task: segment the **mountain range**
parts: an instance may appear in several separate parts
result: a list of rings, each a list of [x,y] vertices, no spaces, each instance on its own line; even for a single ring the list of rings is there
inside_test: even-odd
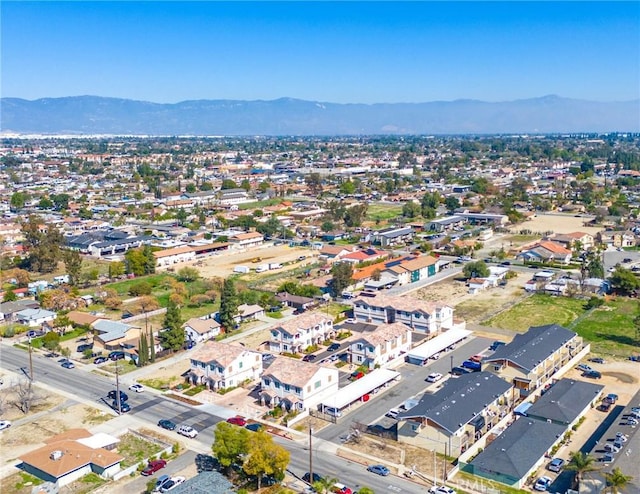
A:
[[[501,102],[486,102],[475,100],[440,101],[420,103],[342,104],[310,101],[288,98],[249,101],[237,100],[197,100],[168,104],[93,96],[81,96],[28,100],[16,98],[0,98],[0,131],[4,134],[75,134],[223,136],[244,135],[337,135],[408,134],[490,134],[624,132],[640,132],[640,100],[613,102],[599,102],[552,96]]]

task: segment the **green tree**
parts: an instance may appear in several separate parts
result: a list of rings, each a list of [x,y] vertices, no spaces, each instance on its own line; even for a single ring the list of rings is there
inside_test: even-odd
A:
[[[147,335],[144,331],[140,336],[139,340],[138,355],[138,366],[142,367],[148,363],[148,359],[149,353]]]
[[[137,276],[143,276],[145,273],[145,266],[146,260],[144,255],[141,249],[129,249],[125,254],[125,269],[127,273],[131,273]]]
[[[321,230],[324,232],[329,232],[334,230],[335,228],[335,226],[333,222],[326,220],[328,221],[324,221],[321,226]]]
[[[319,195],[322,191],[323,188],[322,183],[322,179],[319,173],[314,172],[305,176],[305,183],[309,190],[309,192],[315,195]]]
[[[69,194],[62,193],[60,194],[55,194],[51,196],[51,200],[54,202],[55,209],[59,211],[68,209],[69,205],[70,198]]]
[[[141,281],[130,286],[129,291],[129,295],[136,297],[146,295],[150,295],[153,289],[150,283],[145,281]]]
[[[326,476],[328,477],[323,477],[317,481],[312,483],[312,486],[315,491],[321,494],[326,494],[330,493],[333,486],[339,479],[331,477]]]
[[[187,282],[191,282],[195,281],[200,278],[199,271],[195,268],[189,267],[187,266],[182,268],[178,271],[177,276],[180,281]]]
[[[283,447],[275,443],[270,435],[263,431],[258,431],[250,436],[248,443],[248,453],[244,460],[243,469],[248,475],[252,475],[257,477],[257,484],[258,490],[260,490],[262,477],[265,475],[275,476],[277,478],[283,478],[290,459],[290,453]]]
[[[617,266],[610,278],[611,286],[616,290],[625,293],[629,293],[640,288],[640,279],[634,275],[636,274],[629,269],[619,266]]]
[[[8,288],[4,293],[2,302],[9,302],[16,301],[18,297],[17,296],[12,288]]]
[[[636,314],[633,320],[633,323],[635,328],[636,340],[638,345],[640,345],[640,303],[636,308]]]
[[[367,487],[360,487],[359,491],[358,489],[358,494],[375,494],[373,490],[371,488]]]
[[[125,267],[124,263],[119,261],[114,261],[116,262],[110,262],[108,268],[108,275],[110,279],[116,278],[123,275],[125,272]]]
[[[482,278],[486,277],[490,275],[489,269],[484,261],[477,261],[475,262],[471,262],[466,264],[463,269],[463,273],[466,278],[472,278],[477,277]]]
[[[233,279],[228,278],[225,279],[221,293],[220,310],[220,323],[226,332],[231,331],[235,326],[235,322],[234,318],[237,314],[238,304],[238,297]]]
[[[363,203],[364,204],[357,204],[347,208],[344,214],[344,221],[346,226],[351,227],[357,227],[361,225],[365,218],[368,208],[367,204]]]
[[[218,423],[215,430],[215,439],[212,448],[213,455],[228,471],[234,465],[238,465],[242,464],[242,459],[249,451],[249,440],[251,432],[244,428],[223,421]]]
[[[62,258],[65,265],[65,269],[67,274],[69,278],[69,285],[73,286],[77,286],[79,284],[81,275],[82,265],[83,260],[78,251],[72,250],[66,250],[62,252]]]
[[[338,296],[348,287],[353,283],[353,267],[351,263],[345,262],[338,262],[333,264],[331,271],[332,276],[331,285],[331,292],[334,297]]]
[[[185,339],[185,334],[182,325],[183,322],[180,308],[170,300],[164,320],[164,330],[159,333],[159,337],[161,341],[163,348],[175,351],[179,350],[184,345]]]
[[[612,494],[617,494],[622,491],[625,490],[628,485],[633,479],[633,477],[624,474],[619,467],[615,467],[610,473],[604,473],[606,483],[606,487],[605,491],[607,491]]]
[[[232,189],[238,188],[237,184],[234,181],[230,179],[224,179],[221,184],[221,190]]]
[[[598,469],[595,463],[595,458],[589,454],[578,451],[570,452],[570,460],[566,466],[565,470],[574,472],[575,478],[575,482],[578,486],[584,475],[585,474],[594,471]]]
[[[43,210],[52,209],[54,206],[53,202],[49,197],[45,196],[42,196],[38,203],[38,208]]]
[[[257,231],[262,234],[269,237],[274,237],[282,229],[282,225],[280,221],[274,216],[272,216],[264,223],[259,224],[256,228]]]
[[[451,212],[460,207],[460,203],[458,199],[454,196],[448,196],[445,200],[444,204],[445,204],[446,209]]]
[[[197,190],[195,184],[191,183],[186,185],[185,190],[188,193],[195,193]]]
[[[48,331],[42,338],[42,343],[45,348],[50,351],[56,350],[60,345],[60,336],[57,332],[53,331]]]
[[[402,208],[402,216],[412,219],[415,218],[421,214],[421,206],[416,203],[412,201],[409,201],[404,204]]]
[[[247,179],[243,179],[240,185],[240,189],[241,188],[248,192],[251,190],[251,185],[249,180]]]
[[[60,257],[60,248],[64,240],[62,234],[55,225],[51,224],[46,226],[41,223],[41,218],[31,215],[22,226],[22,231],[25,238],[24,245],[28,253],[28,265],[31,270],[43,273],[49,273],[54,271],[57,267],[57,263]]]
[[[356,186],[353,181],[349,180],[347,180],[341,184],[339,189],[341,194],[350,195],[354,194],[356,190]]]
[[[152,247],[149,245],[145,245],[142,249],[142,255],[144,259],[144,274],[154,274],[156,267],[156,259],[154,255]]]
[[[16,212],[24,208],[26,202],[28,198],[27,194],[24,192],[15,192],[11,195],[10,202],[10,209],[12,212]]]

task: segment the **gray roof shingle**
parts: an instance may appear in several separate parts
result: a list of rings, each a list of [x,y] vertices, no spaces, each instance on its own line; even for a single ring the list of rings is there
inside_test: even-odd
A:
[[[579,415],[601,392],[604,386],[592,383],[567,379],[562,379],[556,383],[529,408],[526,413],[528,417],[537,418],[544,420],[550,420],[560,423],[569,424],[573,422]]]

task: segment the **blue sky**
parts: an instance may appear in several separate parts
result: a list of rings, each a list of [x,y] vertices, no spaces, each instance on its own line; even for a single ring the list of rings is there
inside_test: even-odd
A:
[[[1,96],[30,99],[91,94],[168,103],[194,99],[272,99],[283,97],[342,103],[420,102],[439,100],[471,99],[501,101],[555,94],[568,97],[604,101],[636,99],[640,97],[640,2],[385,2],[81,2],[25,2],[1,1]]]

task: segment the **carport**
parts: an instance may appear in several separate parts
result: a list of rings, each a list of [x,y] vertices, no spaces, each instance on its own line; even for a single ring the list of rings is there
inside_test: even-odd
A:
[[[340,410],[359,400],[368,401],[370,393],[374,392],[379,388],[394,380],[399,380],[401,376],[399,372],[381,368],[373,371],[363,377],[340,389],[333,396],[322,402],[322,411],[327,407],[331,407]]]
[[[473,332],[465,329],[451,329],[420,345],[414,348],[407,353],[407,362],[417,365],[424,365],[429,358],[439,352],[469,336]]]

